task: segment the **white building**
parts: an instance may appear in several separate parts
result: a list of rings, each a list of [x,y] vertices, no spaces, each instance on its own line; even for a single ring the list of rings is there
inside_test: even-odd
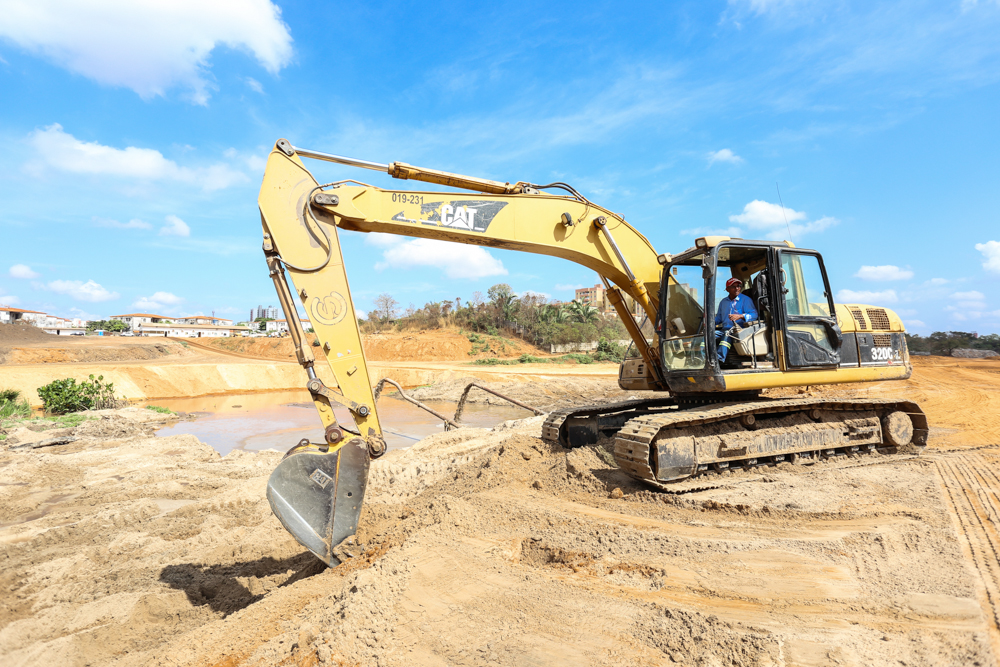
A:
[[[33,323],[35,317],[40,316],[45,316],[46,314],[39,311],[34,311],[9,307],[4,306],[0,306],[0,323],[8,324],[23,321]]]
[[[189,338],[206,337],[228,337],[241,334],[248,331],[248,327],[243,327],[228,325],[198,324],[192,324],[177,322],[168,322],[150,323],[140,322],[134,330],[135,335],[146,336],[153,336]]]
[[[289,326],[287,320],[283,319],[278,319],[265,322],[265,331],[269,333],[275,332],[282,333],[287,333],[289,330]],[[299,319],[305,332],[312,332],[312,326],[310,321],[305,319]]]
[[[211,316],[205,316],[199,315],[173,319],[174,323],[179,324],[215,325],[218,326],[230,326],[233,324],[232,320]]]
[[[141,324],[151,324],[156,323],[169,322],[171,318],[153,314],[143,313],[135,313],[131,314],[127,314],[111,316],[108,319],[112,321],[123,321],[133,333],[137,333],[137,327]]]
[[[64,318],[37,311],[5,307],[0,307],[0,323],[27,322],[48,333],[59,335],[69,335],[85,333],[86,321],[79,318]]]

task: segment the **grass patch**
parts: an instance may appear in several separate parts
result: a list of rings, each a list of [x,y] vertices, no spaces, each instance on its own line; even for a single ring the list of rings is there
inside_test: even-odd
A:
[[[175,414],[173,411],[167,408],[160,406],[151,405],[147,405],[145,408],[152,411],[162,414]]]
[[[31,411],[26,399],[21,399],[21,391],[14,389],[2,389],[0,392],[0,424],[6,421],[10,421],[22,419],[30,416]]]
[[[467,339],[472,343],[472,349],[467,353],[471,356],[487,353],[501,354],[507,354],[511,346],[510,342],[502,337],[491,333],[485,336],[477,333],[470,333],[466,334]]]
[[[64,415],[53,415],[45,417],[32,417],[13,420],[7,425],[28,426],[46,426],[49,428],[74,428],[82,423],[97,418],[90,416],[86,416],[80,413],[71,413]]]
[[[478,359],[472,362],[477,365],[493,366],[502,365],[516,365],[530,363],[569,363],[574,362],[578,364],[591,364],[595,362],[594,358],[587,354],[579,353],[570,353],[558,357],[546,358],[538,357],[527,354],[523,354],[516,359],[506,359],[492,358]]]

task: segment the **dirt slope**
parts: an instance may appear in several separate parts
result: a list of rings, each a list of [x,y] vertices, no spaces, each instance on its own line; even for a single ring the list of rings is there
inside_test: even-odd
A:
[[[525,354],[537,356],[551,356],[540,349],[521,340],[489,336],[485,334],[471,335],[477,340],[470,340],[470,334],[453,329],[442,329],[418,332],[391,332],[363,336],[365,352],[369,361],[467,361],[488,357],[513,358]],[[240,338],[201,339],[200,343],[226,350],[267,358],[294,358],[294,348],[290,338]],[[307,334],[310,343],[316,338],[313,334]]]

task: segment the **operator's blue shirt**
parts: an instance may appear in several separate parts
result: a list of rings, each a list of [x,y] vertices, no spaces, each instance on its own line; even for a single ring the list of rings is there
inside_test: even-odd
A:
[[[734,300],[728,297],[724,298],[720,301],[715,320],[716,327],[720,325],[727,329],[733,325],[729,317],[730,314],[740,314],[744,316],[735,323],[745,326],[757,320],[758,315],[752,299],[741,293]]]

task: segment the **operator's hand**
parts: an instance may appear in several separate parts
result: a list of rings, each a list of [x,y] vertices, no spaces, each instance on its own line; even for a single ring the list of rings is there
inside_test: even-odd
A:
[[[743,314],[729,314],[729,319],[734,322],[736,322],[743,318]]]

